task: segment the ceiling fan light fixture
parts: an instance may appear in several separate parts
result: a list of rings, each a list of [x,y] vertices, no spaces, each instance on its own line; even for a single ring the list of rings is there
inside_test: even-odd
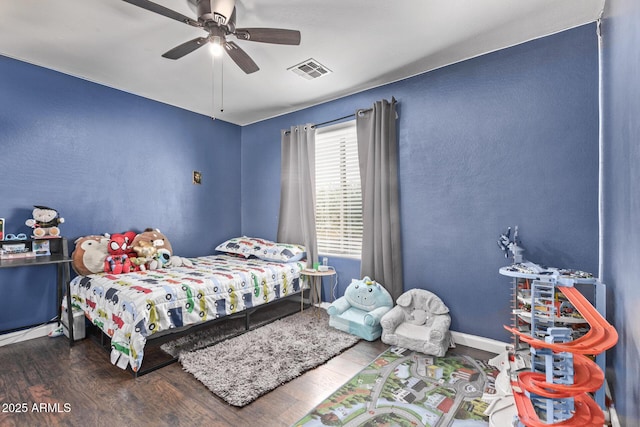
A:
[[[219,36],[213,36],[210,41],[210,45],[209,47],[211,54],[215,57],[219,57],[223,55],[224,51],[224,49],[222,45],[222,38]]]
[[[190,4],[197,6],[198,16],[197,21],[187,16],[165,7],[150,0],[122,0],[126,2],[149,11],[181,22],[208,32],[206,37],[198,37],[183,43],[162,54],[162,57],[173,60],[179,59],[209,43],[213,55],[226,53],[237,66],[248,75],[260,69],[250,56],[239,46],[225,38],[229,35],[234,35],[239,39],[255,42],[296,46],[300,44],[301,35],[299,31],[295,30],[275,28],[236,28],[236,17],[235,0],[189,0]]]

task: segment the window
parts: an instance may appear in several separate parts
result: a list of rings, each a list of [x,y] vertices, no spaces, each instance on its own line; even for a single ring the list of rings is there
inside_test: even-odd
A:
[[[355,120],[318,129],[316,135],[316,222],[318,249],[321,254],[355,257],[361,257],[362,235],[362,203]]]

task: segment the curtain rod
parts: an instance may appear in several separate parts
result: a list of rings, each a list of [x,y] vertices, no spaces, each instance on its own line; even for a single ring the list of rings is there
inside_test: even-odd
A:
[[[368,108],[370,109],[362,109],[357,111],[357,113],[353,113],[345,116],[333,119],[323,122],[316,124],[311,125],[312,128],[314,128],[325,125],[344,120],[355,116],[360,113],[371,111],[374,109],[372,108]],[[290,132],[288,129],[285,133],[285,134],[289,134]]]
[[[329,124],[340,121],[346,119],[350,118],[355,117],[355,113],[353,113],[348,115],[330,120],[316,124],[312,125],[312,127],[317,127]]]
[[[370,108],[366,109],[360,109],[355,113],[350,114],[345,116],[330,120],[316,124],[312,125],[312,127],[317,127],[329,124],[343,120],[348,118],[355,117],[357,113],[358,114],[368,112],[373,110],[373,108]]]
[[[368,112],[373,110],[373,108],[369,108],[365,109],[360,109],[356,111],[356,113],[354,113],[341,117],[323,122],[316,124],[311,125],[312,128],[314,128],[325,125],[340,121],[351,117],[355,117],[356,115],[357,114]],[[285,136],[286,135],[290,134],[290,130],[288,130],[284,131]],[[396,103],[397,102],[395,98],[396,97],[392,97],[392,103]],[[396,113],[396,119],[397,117],[397,111]]]

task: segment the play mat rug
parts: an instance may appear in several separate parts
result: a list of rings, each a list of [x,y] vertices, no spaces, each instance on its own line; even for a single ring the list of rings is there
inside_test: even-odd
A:
[[[450,355],[440,358],[397,347],[391,347],[353,378],[294,425],[294,427],[327,426],[338,426],[361,427],[366,426],[449,427],[466,427],[489,426],[488,417],[483,414],[489,403],[486,399],[495,394],[494,384],[498,371],[484,361],[461,355]]]

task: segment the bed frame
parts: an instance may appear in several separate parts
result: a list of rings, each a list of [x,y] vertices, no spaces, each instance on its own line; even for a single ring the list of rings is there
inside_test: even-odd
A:
[[[82,309],[90,323],[96,326],[92,333],[103,348],[111,351],[110,362],[122,368],[128,368],[139,376],[144,364],[144,374],[173,362],[165,359],[149,368],[147,349],[192,333],[203,328],[209,328],[226,320],[240,323],[236,336],[260,325],[256,320],[263,316],[263,307],[272,307],[280,301],[289,300],[295,308],[289,310],[287,314],[303,309],[304,290],[307,286],[305,278],[300,274],[304,267],[302,262],[283,263],[225,254],[219,254],[190,259],[193,265],[130,273],[120,275],[104,274],[76,277],[68,287],[67,300],[72,299],[75,307]],[[283,316],[274,316],[272,320]]]
[[[223,335],[219,339],[215,339],[210,345],[214,345],[229,339],[236,337],[270,323],[297,313],[311,306],[310,301],[310,289],[302,289],[302,290],[274,301],[247,309],[237,313],[201,323],[191,325],[183,329],[170,332],[149,338],[145,350],[145,357],[139,370],[135,372],[128,365],[127,370],[134,378],[141,376],[170,365],[178,361],[178,356],[173,356],[160,349],[163,344],[197,332],[211,330],[224,323],[237,323],[236,331]],[[111,350],[111,338],[95,325],[91,324],[87,327],[87,336],[95,343],[100,345],[108,355]],[[307,298],[304,297],[307,291]]]

